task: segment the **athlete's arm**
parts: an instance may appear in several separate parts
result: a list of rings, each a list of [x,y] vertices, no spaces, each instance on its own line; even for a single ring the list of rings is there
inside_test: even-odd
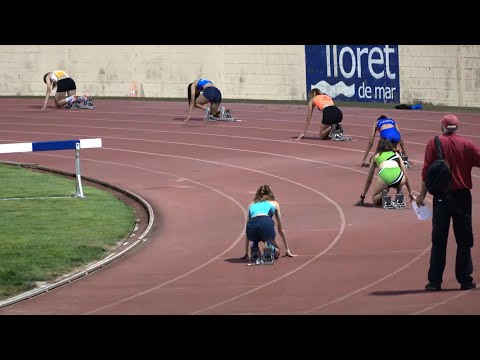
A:
[[[198,81],[197,79],[196,81],[194,81],[190,87],[190,98],[191,100],[189,106],[189,112],[186,120],[184,121],[189,123],[191,115],[192,112],[196,101],[195,96],[195,91]]]
[[[372,182],[376,166],[376,164],[375,160],[377,156],[373,156],[370,163],[369,170],[367,177],[362,194],[361,193],[360,198],[354,205],[354,206],[358,206],[363,205],[366,194]]]
[[[245,250],[244,254],[241,258],[241,259],[245,259],[248,258],[249,254],[248,256],[249,241],[245,233]],[[248,211],[248,222],[251,218],[250,217],[250,211]],[[252,204],[251,202],[248,207],[248,210]]]
[[[365,162],[369,152],[371,149],[373,145],[374,140],[377,129],[376,124],[378,123],[376,122],[375,122],[368,142],[367,147],[363,156],[362,161],[358,166],[363,167],[365,164]]]
[[[405,184],[408,190],[409,194],[410,201],[413,201],[415,198],[412,192],[412,190],[409,181],[406,167],[405,166],[400,154],[398,153],[397,152],[398,158],[399,156],[398,162],[401,169],[405,177]]]
[[[46,108],[47,103],[52,90],[52,83],[50,77],[50,73],[49,73],[46,79],[47,90],[46,91],[46,95],[43,107],[42,106],[42,110],[45,110]]]
[[[402,150],[403,155],[407,156],[404,145],[403,138],[401,135],[399,144]],[[397,124],[395,122],[395,127],[399,133],[400,135],[401,133],[399,129]]]
[[[286,256],[293,257],[296,255],[293,255],[290,251],[288,244],[287,238],[286,237],[286,233],[283,227],[281,209],[280,211],[280,206],[277,201],[276,203],[275,201],[276,208],[275,215],[277,222],[277,226],[278,232],[280,236],[281,237],[286,250],[285,255]]]
[[[305,122],[305,126],[303,132],[298,136],[296,140],[301,140],[306,134],[306,132],[310,124],[314,107],[313,100],[313,98],[312,98],[309,103],[308,105],[306,121]]]

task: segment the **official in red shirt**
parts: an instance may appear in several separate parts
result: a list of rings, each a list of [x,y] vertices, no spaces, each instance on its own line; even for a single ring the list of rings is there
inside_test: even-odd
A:
[[[473,166],[480,167],[480,148],[472,142],[456,134],[460,120],[454,115],[448,114],[441,119],[442,134],[439,138],[442,146],[444,158],[451,170],[451,178],[448,189],[443,193],[433,196],[432,239],[432,244],[428,277],[428,283],[424,289],[428,291],[440,291],[443,278],[443,273],[445,268],[447,243],[451,218],[453,223],[453,228],[457,246],[455,270],[456,279],[461,285],[461,290],[468,290],[477,287],[472,278],[473,268],[471,250],[473,246],[472,215],[472,198],[470,190],[472,186],[471,170]],[[433,137],[428,141],[425,151],[424,164],[422,172],[422,188],[416,200],[418,206],[422,206],[427,192],[425,181],[428,169],[432,162],[438,159]]]

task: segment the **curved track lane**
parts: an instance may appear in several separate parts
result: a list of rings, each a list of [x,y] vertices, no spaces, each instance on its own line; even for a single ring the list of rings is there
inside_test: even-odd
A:
[[[354,166],[361,159],[374,119],[387,110],[343,108],[345,132],[355,140],[351,142],[330,142],[316,140],[320,114],[315,113],[307,138],[299,144],[292,141],[303,127],[305,106],[287,105],[231,104],[232,111],[242,122],[202,124],[200,112],[196,112],[191,124],[183,124],[185,103],[99,100],[95,111],[39,110],[36,100],[4,99],[0,101],[0,143],[58,140],[70,138],[103,138],[103,148],[81,151],[82,174],[131,190],[146,200],[154,209],[156,221],[147,241],[121,259],[79,280],[28,300],[0,309],[2,314],[480,314],[480,298],[478,290],[460,292],[454,274],[455,242],[451,233],[443,287],[447,290],[439,293],[424,293],[429,255],[431,223],[418,222],[410,208],[388,212],[374,207],[352,207],[365,182],[366,169]],[[281,258],[272,266],[249,267],[239,257],[243,255],[246,207],[261,184],[270,184],[282,205],[287,233],[295,258]],[[410,171],[413,187],[419,189],[421,164],[426,141],[438,132],[441,113],[430,111],[403,111],[393,109],[387,113],[397,119],[405,140],[410,159],[418,162],[418,168]],[[74,171],[74,159],[70,153],[58,151],[46,153],[2,154],[2,160],[38,163],[43,166],[70,172]],[[460,133],[480,144],[480,114],[461,114]],[[474,168],[473,214],[480,214],[480,170]],[[473,250],[475,280],[480,281],[479,249],[477,245]],[[479,216],[474,216],[474,234],[480,233]],[[378,227],[387,222],[390,227]]]

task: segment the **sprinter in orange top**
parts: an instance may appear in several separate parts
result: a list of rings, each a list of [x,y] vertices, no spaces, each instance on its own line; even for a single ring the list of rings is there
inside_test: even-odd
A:
[[[332,98],[329,95],[322,93],[319,89],[315,88],[310,91],[309,96],[308,111],[305,124],[305,127],[302,133],[298,136],[296,140],[300,140],[305,137],[306,132],[310,124],[314,107],[317,107],[323,113],[322,122],[319,133],[321,141],[329,138],[329,134],[331,130],[331,125],[338,124],[342,121],[343,115],[340,109],[334,105]]]

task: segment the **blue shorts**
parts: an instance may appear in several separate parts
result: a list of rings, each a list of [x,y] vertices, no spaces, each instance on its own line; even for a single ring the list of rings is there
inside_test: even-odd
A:
[[[400,134],[396,128],[392,127],[381,131],[380,133],[380,137],[383,138],[387,139],[395,146],[399,143],[401,139],[401,135]]]
[[[246,228],[246,236],[248,240],[253,242],[254,244],[258,244],[258,242],[262,242],[270,241],[275,239],[276,235],[274,228],[274,223],[273,219],[269,216],[256,216],[248,221]]]
[[[211,102],[209,103],[218,103],[218,104],[222,102],[222,96],[220,90],[219,90],[215,87],[210,86],[210,87],[205,88],[203,92],[203,96]]]

